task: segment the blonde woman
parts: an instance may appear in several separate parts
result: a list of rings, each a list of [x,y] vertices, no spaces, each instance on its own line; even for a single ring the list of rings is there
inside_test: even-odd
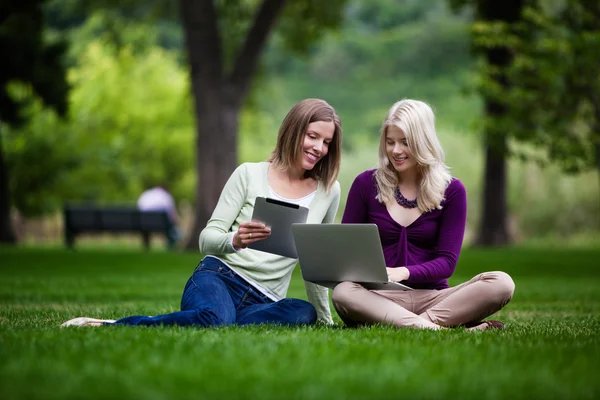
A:
[[[271,233],[269,228],[260,223],[251,221],[256,197],[261,195],[309,207],[308,223],[332,223],[338,209],[340,189],[337,180],[341,155],[341,121],[333,108],[323,100],[307,99],[298,103],[289,111],[280,128],[275,149],[269,161],[243,164],[236,169],[226,184],[211,218],[199,238],[200,251],[206,255],[195,269],[184,289],[181,302],[181,311],[159,316],[135,316],[114,320],[101,320],[83,317],[64,322],[63,326],[136,325],[152,326],[156,325],[211,326],[259,324],[298,325],[309,325],[319,321],[332,324],[327,288],[305,282],[309,302],[298,299],[285,298],[296,260],[247,248],[249,244],[267,238]]]
[[[444,154],[436,135],[433,112],[427,104],[414,100],[403,100],[394,104],[389,111],[381,129],[378,168],[360,174],[355,180],[349,192],[342,223],[375,223],[378,227],[390,280],[405,283],[415,291],[369,290],[354,282],[342,282],[333,291],[333,303],[341,318],[349,325],[385,323],[401,327],[440,329],[444,327],[465,326],[473,330],[505,327],[500,321],[482,321],[509,303],[514,291],[514,282],[505,272],[486,272],[450,289],[447,280],[454,272],[460,253],[464,234],[467,210],[466,192],[462,182],[451,176],[444,162]]]

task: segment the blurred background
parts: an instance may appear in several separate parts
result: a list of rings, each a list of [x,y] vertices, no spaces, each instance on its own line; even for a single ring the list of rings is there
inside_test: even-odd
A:
[[[406,97],[428,102],[436,112],[438,134],[453,174],[466,184],[469,206],[466,244],[485,246],[523,245],[600,246],[600,2],[563,0],[516,1],[466,0],[376,0],[286,1],[264,0],[149,1],[1,0],[0,11],[0,242],[30,245],[63,245],[63,209],[66,204],[133,205],[144,190],[167,181],[181,217],[182,238],[177,247],[197,250],[197,237],[211,213],[225,180],[240,162],[266,160],[275,144],[278,127],[291,106],[305,97],[325,98],[338,112],[343,122],[343,161],[339,179],[343,192],[337,220],[343,213],[348,190],[356,174],[376,165],[380,124],[392,103]],[[77,239],[81,245],[139,246],[139,236],[102,234]],[[155,237],[157,247],[164,246],[163,238]]]

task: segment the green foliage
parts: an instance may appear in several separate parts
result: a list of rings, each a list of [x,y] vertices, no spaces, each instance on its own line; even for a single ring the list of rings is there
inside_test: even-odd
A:
[[[379,0],[377,1],[355,2],[349,10],[349,18],[360,21],[361,31],[383,31],[396,28],[402,25],[411,24],[419,20],[426,20],[429,14],[439,12],[440,7],[429,1],[423,1],[411,0],[403,1],[400,7],[396,0]]]
[[[331,103],[342,117],[344,129],[344,149],[356,147],[367,137],[371,140],[376,136],[386,111],[392,103],[402,98],[417,98],[428,102],[434,106],[444,126],[465,127],[477,120],[480,113],[476,95],[464,96],[463,90],[469,83],[473,65],[468,46],[468,19],[462,15],[453,15],[441,1],[407,1],[401,8],[397,3],[385,0],[369,1],[351,1],[346,8],[346,18],[339,31],[328,34],[312,49],[310,58],[302,59],[290,57],[280,39],[276,37],[266,55],[266,65],[271,77],[266,84],[276,87],[275,92],[283,95],[285,101],[273,100],[271,91],[268,96],[256,96],[262,109],[275,110],[279,115],[296,101],[308,97],[320,97]]]
[[[0,66],[0,123],[16,126],[27,121],[21,111],[28,106],[27,101],[30,97],[16,98],[8,93],[8,85],[14,82],[19,82],[29,86],[46,105],[53,108],[62,114],[66,113],[66,100],[68,88],[65,77],[65,71],[61,60],[67,44],[61,41],[49,42],[43,38],[44,20],[42,9],[42,1],[29,1],[25,2],[3,2],[0,17],[0,54],[4,55]]]
[[[21,130],[7,134],[10,166],[18,177],[29,177],[27,183],[21,178],[11,180],[12,195],[18,209],[26,216],[35,216],[54,211],[67,201],[118,202],[133,202],[142,190],[162,182],[168,182],[176,200],[193,200],[195,177],[193,172],[194,128],[187,71],[177,62],[183,58],[181,52],[163,50],[157,47],[173,15],[169,10],[162,12],[166,2],[156,1],[146,4],[132,0],[119,5],[108,0],[89,4],[74,0],[64,3],[50,1],[45,10],[53,30],[52,37],[68,37],[71,44],[68,61],[72,65],[68,80],[73,86],[70,102],[71,108],[69,121],[63,125],[40,107],[31,109],[32,123]],[[278,125],[269,116],[250,105],[241,117],[243,158],[258,161],[268,157]],[[256,1],[239,2],[219,1],[215,3],[221,16],[225,57],[230,63],[242,44],[258,5]],[[282,36],[290,38],[290,46],[301,52],[297,35],[315,36],[324,32],[315,30],[316,24],[323,23],[330,28],[336,25],[334,8],[325,7],[326,13],[322,13]],[[30,160],[60,144],[63,151],[55,151],[34,169],[30,167]],[[316,1],[299,6],[308,17],[319,7]],[[28,131],[28,141],[18,140],[18,134]],[[53,137],[46,137],[48,131],[62,133]],[[156,21],[168,24],[158,28],[152,25]],[[291,18],[289,14],[284,25],[290,28]]]
[[[487,122],[503,133],[520,141],[533,144],[539,150],[532,153],[513,148],[512,153],[524,159],[532,158],[543,164],[554,160],[567,171],[573,172],[591,167],[595,160],[593,146],[600,136],[600,72],[597,61],[598,48],[600,48],[600,3],[567,0],[557,10],[532,6],[526,8],[520,22],[510,24],[495,21],[479,22],[473,25],[473,39],[475,47],[481,51],[502,47],[510,49],[513,59],[511,65],[500,68],[485,66],[480,74],[479,89],[483,95],[505,106],[508,111],[500,117],[492,116]],[[504,76],[509,85],[502,85],[499,76]]]
[[[61,195],[69,192],[68,177],[70,171],[80,166],[79,150],[77,144],[76,139],[69,130],[65,129],[65,123],[59,119],[54,111],[46,109],[38,97],[31,97],[27,99],[28,108],[23,112],[28,122],[19,129],[10,128],[6,127],[2,136],[4,147],[7,168],[12,173],[8,176],[12,203],[24,216],[40,215],[55,211],[60,205],[62,200]],[[32,96],[25,86],[14,84],[11,88],[11,92],[28,92]]]
[[[239,158],[245,162],[257,162],[267,160],[270,156],[271,152],[275,147],[277,134],[279,127],[279,123],[270,114],[260,110],[251,108],[243,111],[240,119],[239,152]]]
[[[126,46],[135,54],[144,51],[157,44],[165,49],[183,51],[183,34],[178,22],[178,2],[162,0],[154,0],[142,2],[131,0],[122,1],[100,0],[93,2],[86,2],[79,0],[48,0],[43,8],[49,30],[47,36],[59,38],[67,41],[69,45],[67,61],[70,66],[75,66],[79,57],[91,41],[98,40],[119,48]],[[183,60],[183,55],[179,53],[179,58]]]
[[[14,171],[11,171],[4,154],[6,130],[27,124],[29,114],[27,110],[32,107],[31,101],[36,98],[62,115],[66,114],[68,89],[62,60],[66,45],[62,40],[49,41],[43,35],[44,27],[44,16],[42,10],[42,0],[16,2],[4,1],[0,4],[0,52],[2,59],[0,66],[0,242],[15,243],[15,238],[10,221],[11,205],[10,183],[15,181]],[[34,158],[41,156],[39,147],[28,153],[37,153]],[[28,182],[21,186],[27,187]],[[15,91],[15,87],[21,87]]]
[[[222,399],[382,399],[398,397],[416,399],[519,399],[560,398],[595,399],[600,395],[600,384],[595,377],[600,366],[598,333],[600,329],[600,271],[597,267],[599,250],[562,251],[554,249],[494,251],[463,250],[453,286],[483,271],[501,269],[510,273],[517,284],[514,299],[495,317],[507,323],[506,331],[469,333],[459,328],[438,332],[409,329],[399,330],[382,326],[350,330],[342,327],[285,328],[269,326],[210,329],[166,327],[58,328],[59,323],[79,315],[111,318],[178,311],[181,291],[201,255],[154,252],[147,254],[129,251],[77,251],[0,248],[0,344],[0,398],[77,399],[133,398]],[[306,298],[298,268],[294,271],[289,292],[290,297]],[[577,265],[565,274],[565,266]]]
[[[127,48],[116,50],[99,42],[92,42],[81,57],[79,68],[73,70],[70,76],[75,88],[72,95],[73,110],[71,118],[74,129],[78,130],[83,140],[82,151],[86,152],[86,162],[91,168],[83,170],[73,178],[88,187],[86,193],[91,199],[103,201],[132,201],[143,189],[164,181],[170,183],[176,195],[191,192],[190,188],[176,187],[192,166],[192,152],[189,145],[193,140],[189,86],[186,71],[179,67],[173,54],[155,47],[140,55],[135,55]]]
[[[325,32],[337,29],[343,21],[343,14],[347,0],[332,0],[325,2],[318,0],[305,0],[301,1],[288,1],[278,25],[276,34],[282,38],[284,47],[295,52],[297,54],[304,54],[323,36]]]
[[[65,201],[84,201],[133,203],[144,189],[165,182],[169,183],[176,199],[190,199],[192,191],[192,160],[193,126],[187,72],[177,64],[176,55],[159,48],[152,48],[136,56],[128,46],[119,49],[94,40],[78,58],[78,66],[69,70],[69,81],[73,87],[70,97],[70,114],[67,122],[61,122],[51,113],[39,107],[31,108],[31,122],[20,131],[11,131],[6,137],[7,162],[12,171],[11,192],[17,208],[25,215],[37,215],[55,210]]]

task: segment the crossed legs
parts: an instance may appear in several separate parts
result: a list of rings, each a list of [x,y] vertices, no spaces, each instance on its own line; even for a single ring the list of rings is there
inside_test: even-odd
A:
[[[510,276],[503,272],[488,272],[477,275],[470,280],[452,288],[440,290],[425,290],[403,291],[388,290],[382,291],[371,291],[354,282],[342,282],[334,289],[332,297],[333,303],[342,320],[349,325],[382,323],[402,327],[410,327],[432,329],[438,329],[478,322],[498,311],[508,303],[513,296],[515,285]]]

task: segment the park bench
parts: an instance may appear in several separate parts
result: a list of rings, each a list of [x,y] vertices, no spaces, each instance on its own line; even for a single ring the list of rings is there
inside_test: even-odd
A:
[[[67,247],[71,248],[74,246],[75,238],[78,234],[85,233],[101,233],[105,232],[116,233],[141,233],[143,244],[146,249],[150,249],[150,237],[151,233],[162,233],[167,237],[169,229],[172,229],[172,224],[166,211],[141,211],[135,207],[104,207],[93,205],[68,205],[64,207],[64,225],[65,243]]]

